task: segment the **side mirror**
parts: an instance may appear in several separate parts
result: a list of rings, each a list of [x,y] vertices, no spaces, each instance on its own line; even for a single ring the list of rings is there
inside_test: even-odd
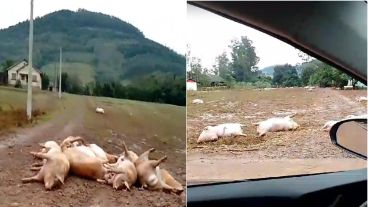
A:
[[[367,119],[360,119],[362,118],[356,119],[349,119],[341,121],[332,126],[330,132],[330,136],[333,143],[334,144],[339,147],[350,152],[351,153],[365,159],[367,158]]]

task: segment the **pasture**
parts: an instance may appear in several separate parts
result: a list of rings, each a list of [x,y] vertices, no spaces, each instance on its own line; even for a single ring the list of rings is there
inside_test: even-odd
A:
[[[95,72],[92,66],[88,64],[84,63],[63,63],[62,68],[63,72],[66,72],[69,76],[74,77],[78,77],[81,84],[84,85],[94,81]],[[55,68],[56,70],[56,75],[59,76],[58,69],[59,71],[59,62],[55,62],[46,65],[42,67],[42,71],[46,73],[50,79],[50,83],[54,81],[55,75]]]
[[[81,136],[91,143],[96,143],[108,152],[118,155],[122,150],[121,146],[123,139],[130,149],[139,153],[153,147],[157,150],[151,155],[152,159],[167,155],[168,159],[162,166],[170,171],[179,182],[185,185],[185,108],[177,106],[101,97],[82,96],[69,94],[64,94],[61,100],[57,98],[57,94],[43,91],[34,91],[34,108],[43,111],[45,115],[40,115],[36,122],[22,126],[13,126],[11,130],[4,130],[0,137],[0,167],[0,191],[4,193],[0,194],[1,205],[10,206],[115,206],[183,206],[185,202],[185,191],[180,195],[174,195],[162,192],[139,191],[137,186],[131,191],[114,191],[111,186],[101,184],[93,181],[71,176],[67,178],[64,185],[57,189],[49,192],[45,191],[44,186],[39,183],[22,184],[20,179],[31,175],[35,172],[29,171],[30,164],[34,161],[28,152],[39,150],[38,143],[48,140],[54,140],[59,141],[70,135]],[[26,96],[26,90],[0,87],[0,106],[5,110],[11,107],[25,110]],[[94,109],[98,106],[105,108],[105,114],[97,114]],[[5,115],[1,111],[0,116]]]

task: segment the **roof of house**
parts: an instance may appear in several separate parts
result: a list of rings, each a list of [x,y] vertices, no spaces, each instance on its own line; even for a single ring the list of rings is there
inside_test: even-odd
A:
[[[197,82],[191,79],[187,79],[187,82]]]
[[[18,69],[17,71],[18,71],[26,67],[27,65],[28,67],[28,61],[25,59],[22,60],[16,63],[9,67],[10,68],[4,69],[7,71],[18,65],[23,62],[26,62],[26,64]],[[42,71],[40,71],[40,70],[33,67],[33,69],[39,73],[42,73]]]
[[[24,60],[19,61],[14,64],[6,69],[5,70],[7,71],[18,65],[23,62],[23,61],[27,63],[27,62],[24,58]]]

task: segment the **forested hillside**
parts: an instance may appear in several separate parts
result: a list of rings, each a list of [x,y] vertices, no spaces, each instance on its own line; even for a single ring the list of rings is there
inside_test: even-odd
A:
[[[54,79],[55,69],[59,67],[59,48],[62,47],[64,70],[72,82],[69,83],[70,92],[94,95],[93,90],[96,84],[103,85],[113,83],[122,87],[133,87],[145,91],[146,87],[151,90],[152,86],[141,85],[143,81],[154,84],[166,83],[165,87],[172,83],[172,87],[178,84],[179,79],[183,79],[181,88],[172,88],[176,91],[169,92],[177,95],[182,93],[185,97],[185,57],[176,52],[145,37],[141,31],[132,25],[112,16],[80,9],[76,12],[67,10],[62,10],[34,19],[34,45],[33,62],[35,67],[46,73],[52,83]],[[0,30],[0,62],[3,63],[8,60],[18,61],[28,57],[28,37],[29,21],[24,21],[5,29]],[[151,101],[165,100],[165,97],[159,97]],[[146,101],[150,98],[141,98]],[[165,86],[154,86],[160,88]],[[147,82],[147,78],[152,81]]]

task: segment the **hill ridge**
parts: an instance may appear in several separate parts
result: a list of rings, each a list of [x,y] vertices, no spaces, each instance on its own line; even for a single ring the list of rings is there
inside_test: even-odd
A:
[[[34,56],[33,60],[35,67],[39,68],[51,76],[53,76],[53,69],[52,65],[59,63],[59,47],[63,47],[63,61],[65,65],[70,64],[75,65],[70,70],[78,70],[75,66],[83,66],[83,74],[73,73],[75,76],[81,75],[83,80],[86,71],[90,71],[87,79],[92,79],[104,82],[119,81],[128,81],[138,78],[143,75],[147,75],[158,72],[165,73],[172,73],[181,76],[185,76],[185,58],[173,50],[161,44],[147,38],[144,35],[140,30],[131,24],[111,15],[80,9],[76,11],[62,9],[36,18],[34,22]],[[0,62],[10,59],[17,61],[28,57],[28,24],[29,20],[25,20],[7,28],[0,29]]]

